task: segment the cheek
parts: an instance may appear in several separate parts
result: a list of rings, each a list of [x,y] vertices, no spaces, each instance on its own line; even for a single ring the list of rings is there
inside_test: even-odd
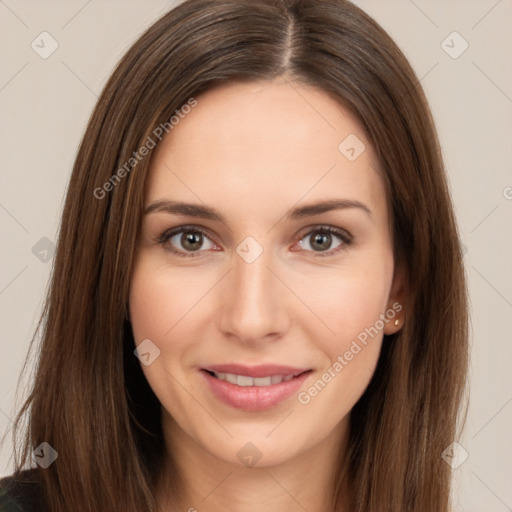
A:
[[[157,286],[151,286],[149,280],[146,280],[134,278],[130,295],[130,318],[135,341],[138,343],[144,339],[148,338],[153,340],[161,338],[161,333],[164,326],[165,310],[167,302],[169,298],[164,294],[164,290]]]
[[[143,366],[143,370],[150,382],[159,375],[168,380],[170,371],[177,378],[189,368],[193,361],[193,355],[198,349],[197,345],[201,343],[201,336],[204,329],[202,307],[206,302],[205,297],[212,285],[218,279],[217,275],[197,271],[185,272],[181,269],[171,268],[168,263],[163,262],[159,254],[149,250],[141,252],[135,265],[131,281],[129,300],[130,318],[134,339],[137,345],[146,339],[151,340],[160,350],[159,358],[150,366]]]
[[[316,296],[319,314],[334,333],[317,325],[315,329],[310,331],[310,338],[315,341],[316,348],[323,356],[317,367],[316,375],[298,395],[298,401],[308,412],[310,417],[320,417],[325,419],[318,428],[318,434],[325,437],[343,417],[349,414],[366,389],[375,371],[383,340],[381,315],[385,314],[388,302],[389,282],[385,274],[372,273],[368,275],[333,282]]]
[[[328,279],[319,279],[310,300],[318,316],[329,328],[328,330],[319,320],[310,324],[309,338],[315,341],[316,347],[324,357],[319,363],[320,371],[318,376],[322,381],[304,397],[304,403],[321,393],[322,398],[315,400],[315,407],[330,409],[333,420],[347,414],[363,393],[371,379],[377,363],[382,344],[384,324],[382,318],[389,303],[389,294],[392,282],[393,260],[391,255],[382,255],[378,261],[366,259],[366,265],[353,265],[330,275]]]
[[[142,253],[135,266],[130,287],[130,317],[135,340],[139,342],[146,338],[163,341],[171,337],[170,332],[187,313],[197,301],[202,289],[204,294],[204,283],[196,282],[190,276],[171,271],[166,265],[161,263],[150,254]]]
[[[316,323],[317,332],[322,334],[326,341],[327,353],[331,353],[342,348],[346,342],[356,337],[361,332],[374,325],[379,318],[385,311],[388,303],[392,277],[392,265],[382,264],[378,266],[370,266],[368,270],[351,268],[337,273],[331,273],[327,278],[316,280],[316,287],[309,287],[308,301],[318,313],[318,317],[330,328],[328,329],[319,322]],[[313,339],[318,338],[317,334]]]
[[[135,266],[131,282],[129,303],[130,313],[130,318],[135,344],[138,345],[148,338],[158,349],[153,349],[158,355],[150,365],[142,364],[142,370],[154,392],[162,399],[161,393],[169,386],[169,371],[174,375],[176,371],[171,365],[180,360],[184,345],[180,342],[181,338],[176,337],[173,327],[185,313],[184,308],[185,300],[183,296],[187,289],[174,282],[167,272],[143,253],[139,258]]]
[[[132,277],[129,298],[130,318],[135,344],[139,345],[143,340],[149,339],[159,350],[158,356],[147,365],[141,363],[141,368],[150,386],[165,409],[179,415],[179,411],[187,411],[189,405],[180,390],[179,382],[183,382],[183,375],[181,365],[189,345],[187,336],[180,335],[181,320],[190,308],[189,303],[193,304],[193,298],[190,289],[177,274],[171,272],[148,254],[142,253],[136,263]]]

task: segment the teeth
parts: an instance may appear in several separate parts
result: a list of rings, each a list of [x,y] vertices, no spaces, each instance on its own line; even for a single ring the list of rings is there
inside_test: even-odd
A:
[[[222,380],[225,380],[230,383],[233,384],[237,384],[237,376],[233,374],[222,374],[218,373],[220,374],[215,374],[218,378],[222,378],[221,375],[223,375],[226,377]]]
[[[278,384],[282,382],[286,382],[291,380],[294,376],[292,375],[282,376],[284,375],[276,375],[260,378],[252,378],[254,377],[225,373],[221,373],[213,372],[218,379],[226,381],[232,384],[244,387],[253,386],[259,387],[264,386],[269,386],[273,384]]]
[[[255,378],[253,379],[255,387],[256,386],[270,386],[271,384],[271,378],[269,375],[268,377],[260,378]]]
[[[237,385],[246,387],[247,386],[253,386],[254,384],[254,380],[253,378],[248,376],[244,376],[238,375],[236,378]]]

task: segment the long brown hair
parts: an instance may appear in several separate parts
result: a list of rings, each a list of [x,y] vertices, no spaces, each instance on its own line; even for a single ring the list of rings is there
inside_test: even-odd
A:
[[[133,353],[134,342],[127,314],[127,301],[143,205],[144,187],[151,159],[133,157],[184,104],[212,86],[235,80],[270,80],[279,76],[323,89],[353,113],[376,150],[385,177],[392,217],[395,259],[404,272],[407,291],[405,328],[385,339],[376,371],[367,390],[352,410],[348,452],[340,462],[338,483],[333,496],[333,511],[340,508],[345,460],[353,512],[447,512],[451,473],[440,453],[461,434],[460,409],[464,399],[468,359],[466,287],[460,245],[435,127],[422,88],[406,58],[382,28],[364,12],[346,0],[187,0],[160,18],[136,42],[120,61],[100,96],[80,145],[69,184],[47,300],[35,337],[42,336],[33,388],[15,420],[16,472],[28,466],[33,448],[46,441],[60,454],[56,462],[39,472],[49,512],[154,511],[158,508],[152,493],[164,457],[160,404],[150,388]],[[28,429],[23,430],[24,417],[28,417]]]

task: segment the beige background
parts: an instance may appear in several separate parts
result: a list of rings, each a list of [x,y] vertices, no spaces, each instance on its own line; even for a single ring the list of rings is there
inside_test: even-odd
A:
[[[358,4],[386,28],[411,61],[429,97],[439,131],[464,245],[473,316],[471,388],[469,418],[461,444],[470,456],[455,472],[455,510],[469,512],[512,510],[512,450],[511,435],[512,417],[511,342],[512,296],[512,222],[512,35],[512,0],[398,0],[394,1],[358,0]],[[1,334],[0,347],[0,435],[10,427],[14,412],[16,383],[40,309],[51,265],[51,253],[44,238],[55,241],[66,184],[83,130],[100,91],[118,58],[147,26],[175,3],[166,1],[41,1],[0,0],[0,106],[1,176],[0,199],[1,252],[0,295]],[[45,30],[59,43],[56,51],[44,60],[30,45]],[[10,445],[6,444],[0,455],[0,476],[11,472]],[[463,50],[466,40],[470,47],[457,58],[451,58]],[[50,39],[46,39],[45,49],[50,48]]]

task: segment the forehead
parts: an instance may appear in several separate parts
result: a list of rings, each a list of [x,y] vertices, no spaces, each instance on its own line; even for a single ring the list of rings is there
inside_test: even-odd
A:
[[[384,187],[375,153],[358,122],[341,105],[320,89],[280,79],[270,82],[233,83],[219,86],[196,97],[197,105],[187,114],[182,114],[179,122],[155,149],[147,185],[147,201],[167,197],[200,200],[224,207],[226,211],[235,206],[243,206],[246,212],[262,215],[272,207],[289,208],[299,201],[341,197],[372,202],[377,209],[385,196]]]

